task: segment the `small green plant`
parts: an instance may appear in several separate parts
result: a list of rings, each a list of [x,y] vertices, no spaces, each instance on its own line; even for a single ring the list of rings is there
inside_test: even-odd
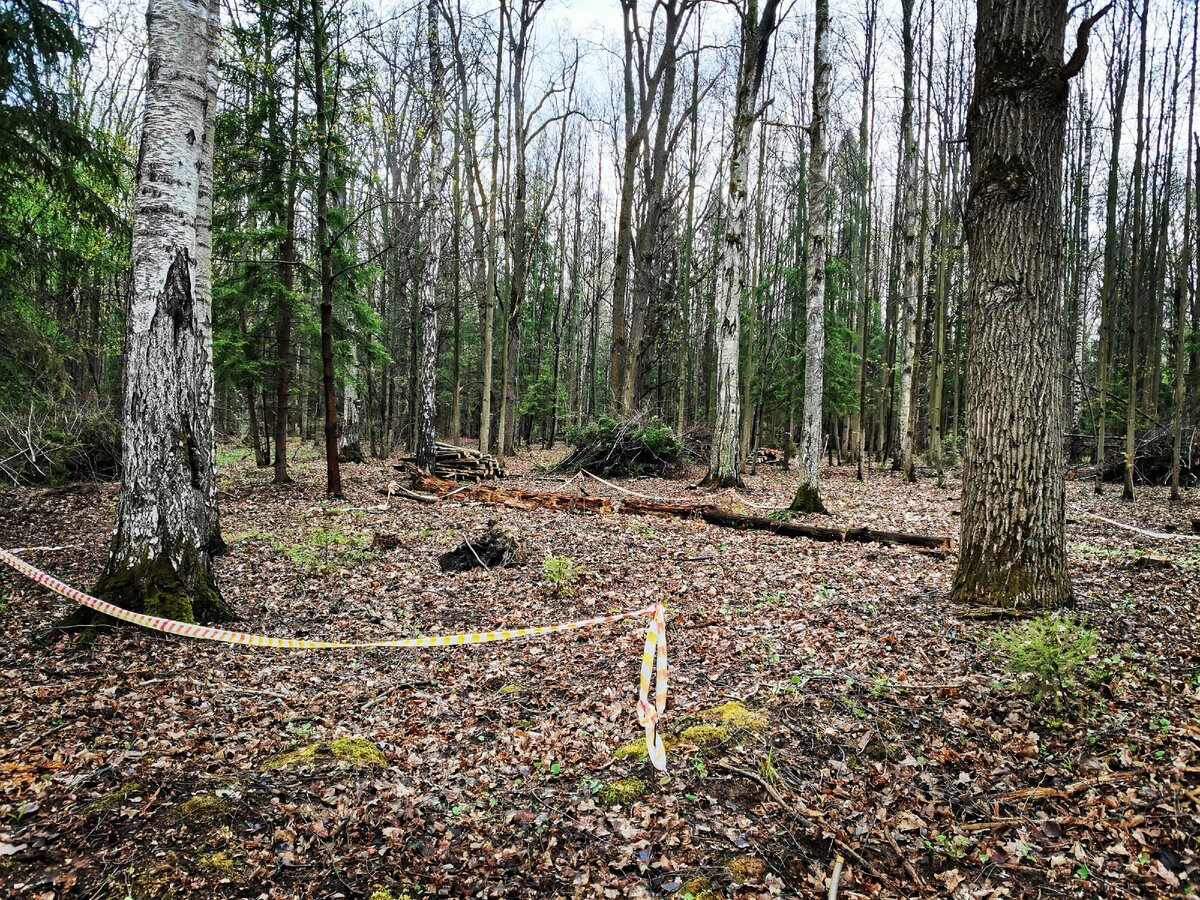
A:
[[[1036,704],[1051,698],[1057,707],[1086,681],[1090,680],[1089,663],[1099,644],[1098,634],[1073,617],[1054,614],[1046,614],[1010,628],[991,632],[989,637],[1004,668],[1014,679],[1011,688],[1018,693],[1029,696]]]
[[[542,586],[548,593],[565,597],[572,596],[576,591],[581,572],[580,568],[570,556],[560,555],[549,555],[542,564]]]
[[[767,784],[774,785],[778,778],[778,776],[773,764],[773,748],[769,748],[765,756],[760,757],[757,764],[758,774]]]
[[[0,615],[6,614],[10,600],[9,595],[5,594],[0,595]]]
[[[932,839],[925,839],[924,845],[935,853],[949,859],[958,860],[965,857],[969,839],[962,835],[949,836],[935,832]]]

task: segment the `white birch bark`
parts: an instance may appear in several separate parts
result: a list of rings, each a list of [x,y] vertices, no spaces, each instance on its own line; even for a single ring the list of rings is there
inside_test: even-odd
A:
[[[917,268],[917,178],[918,146],[913,134],[914,26],[912,20],[913,0],[902,0],[904,56],[904,80],[901,122],[902,159],[903,169],[901,182],[904,193],[904,211],[902,241],[902,261],[903,269],[901,311],[900,357],[901,361],[898,396],[898,446],[893,457],[897,468],[908,457],[911,450],[909,438],[912,410],[912,386],[916,338],[918,277]]]
[[[150,0],[147,16],[150,58],[132,237],[133,288],[126,322],[123,388],[123,477],[109,561],[95,591],[124,607],[186,621],[228,619],[230,611],[217,592],[211,566],[211,555],[223,548],[219,530],[214,448],[211,292],[211,187],[219,18],[218,0]]]
[[[423,213],[426,242],[419,298],[422,343],[418,383],[419,402],[420,406],[416,460],[418,467],[427,472],[432,471],[435,460],[436,431],[437,281],[440,263],[440,201],[443,149],[442,133],[444,100],[442,89],[444,72],[441,57],[436,0],[430,0],[428,7],[428,46],[430,73],[431,106],[428,128],[429,154],[426,197],[423,206]]]
[[[804,408],[798,465],[800,478],[791,509],[805,512],[826,512],[820,497],[819,470],[822,445],[822,405],[823,395],[825,274],[827,249],[828,183],[826,173],[825,121],[830,103],[829,12],[828,0],[816,0],[814,40],[814,68],[812,121],[809,129],[811,146],[808,162],[808,230],[807,315]]]
[[[745,285],[744,269],[747,217],[746,163],[750,135],[769,42],[775,28],[778,0],[766,0],[759,20],[757,0],[750,0],[742,11],[743,27],[742,59],[738,77],[730,154],[728,191],[726,197],[726,223],[718,269],[715,299],[716,401],[711,442],[709,471],[705,479],[705,484],[723,487],[741,485],[739,368],[740,302]]]

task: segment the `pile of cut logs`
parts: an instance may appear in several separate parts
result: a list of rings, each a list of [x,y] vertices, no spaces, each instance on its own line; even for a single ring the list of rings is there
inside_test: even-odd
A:
[[[490,454],[482,454],[476,450],[438,441],[435,445],[435,462],[432,474],[440,478],[476,481],[504,477],[505,473],[498,460]],[[402,458],[401,463],[395,466],[397,470],[405,472],[416,472],[416,460],[415,456]]]

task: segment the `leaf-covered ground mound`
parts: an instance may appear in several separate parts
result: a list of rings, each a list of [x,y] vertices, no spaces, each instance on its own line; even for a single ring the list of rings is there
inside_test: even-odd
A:
[[[643,633],[632,623],[538,640],[431,651],[294,652],[225,647],[120,629],[87,648],[36,643],[37,632],[68,605],[7,569],[0,576],[5,638],[0,683],[0,896],[44,898],[331,897],[823,897],[836,855],[845,857],[839,897],[1183,897],[1200,877],[1200,545],[1151,541],[1084,517],[1088,511],[1158,530],[1200,517],[1198,498],[1170,507],[1163,491],[1145,488],[1134,506],[1071,483],[1067,524],[1080,620],[1097,633],[1096,648],[1068,695],[1035,703],[1000,663],[988,633],[1007,626],[965,618],[945,598],[955,559],[877,545],[817,543],[680,521],[397,501],[378,509],[391,470],[381,464],[346,465],[347,501],[325,501],[318,462],[299,463],[295,487],[272,487],[269,474],[226,452],[220,486],[228,554],[218,561],[219,582],[249,631],[349,640],[554,622],[640,607],[666,597],[671,667],[669,779],[659,779],[638,750],[634,704]],[[113,514],[113,485],[0,491],[0,545],[64,547],[26,555],[69,583],[87,588],[100,573]],[[857,484],[849,468],[825,471],[826,523],[956,535],[959,486],[909,485],[884,470]],[[523,567],[444,575],[435,558],[498,516],[526,532],[531,554]],[[760,470],[744,499],[763,506],[787,504],[791,477]],[[548,590],[540,566],[548,555],[571,557],[581,573],[574,592]],[[685,481],[626,481],[641,493],[697,497]],[[526,476],[516,483],[545,490],[556,481]],[[526,473],[540,458],[514,461]]]

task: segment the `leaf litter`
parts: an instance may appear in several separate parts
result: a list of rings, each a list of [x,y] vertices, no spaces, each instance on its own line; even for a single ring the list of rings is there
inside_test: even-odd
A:
[[[1060,705],[1035,704],[1014,690],[981,624],[946,601],[955,559],[874,544],[831,544],[723,529],[692,521],[513,510],[459,503],[380,502],[392,472],[380,463],[346,466],[347,499],[326,501],[316,463],[298,464],[299,485],[280,489],[245,461],[221,473],[222,526],[231,551],[217,561],[218,580],[247,630],[274,635],[355,640],[562,622],[668,602],[670,778],[661,778],[632,747],[640,737],[634,707],[643,633],[637,621],[526,641],[440,650],[272,651],[190,642],[119,628],[87,648],[35,640],[65,604],[9,570],[0,574],[5,640],[0,683],[0,894],[33,897],[726,897],[825,897],[835,857],[844,856],[839,897],[1183,896],[1200,876],[1200,547],[1156,541],[1087,517],[1092,513],[1160,532],[1200,518],[1200,504],[1169,505],[1162,489],[1144,488],[1133,505],[1074,481],[1068,485],[1068,541],[1079,616],[1100,636],[1087,684]],[[114,485],[0,491],[0,546],[56,546],[28,557],[66,582],[87,589],[103,565],[116,494]],[[882,469],[859,484],[848,467],[825,470],[826,523],[958,535],[958,483],[909,485]],[[448,575],[436,558],[496,518],[518,528],[529,545],[526,565]],[[786,506],[792,477],[762,466],[732,505]],[[579,574],[574,592],[546,590],[540,565],[550,555],[571,558]],[[613,483],[648,495],[698,498],[692,480],[628,479]],[[514,485],[544,490],[563,482],[543,475],[548,454],[516,459]],[[582,489],[619,499],[614,489],[589,482]]]

